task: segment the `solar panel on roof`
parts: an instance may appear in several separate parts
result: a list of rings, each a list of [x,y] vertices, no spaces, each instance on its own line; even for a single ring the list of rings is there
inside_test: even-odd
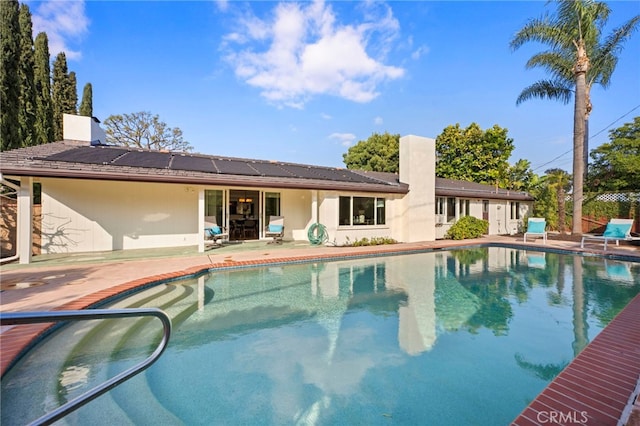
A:
[[[169,162],[171,158],[171,154],[162,152],[136,151],[131,151],[113,162],[114,165],[123,166],[155,168],[166,168],[169,166]]]
[[[348,170],[340,169],[335,169],[285,164],[282,167],[290,171],[297,176],[301,178],[312,179],[319,179],[346,182],[351,182],[372,183],[372,180],[366,177],[354,173]]]
[[[215,173],[216,169],[211,158],[185,155],[174,155],[170,168],[174,170],[196,171],[201,172]]]
[[[227,159],[214,159],[215,165],[219,173],[223,174],[255,176],[261,175],[255,169],[251,168],[247,162],[243,161]]]
[[[44,160],[51,161],[73,162],[87,164],[108,164],[121,155],[127,152],[127,151],[120,148],[106,147],[97,147],[86,146],[76,148],[50,155],[44,158]]]
[[[277,163],[257,162],[252,162],[250,166],[258,171],[261,175],[271,177],[294,177],[293,173],[291,173],[284,169]]]
[[[314,168],[299,165],[283,164],[282,167],[286,170],[290,172],[295,176],[300,178],[313,179],[318,179],[322,177],[316,172],[315,172]]]

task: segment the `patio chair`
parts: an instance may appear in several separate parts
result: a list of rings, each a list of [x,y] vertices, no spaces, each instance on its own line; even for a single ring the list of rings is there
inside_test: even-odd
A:
[[[607,245],[609,240],[615,241],[618,247],[620,240],[629,241],[637,239],[631,236],[631,229],[634,219],[622,219],[614,218],[609,221],[603,234],[602,235],[584,234],[581,241],[581,248],[584,248],[585,241],[593,241],[604,242],[604,250],[607,251]]]
[[[543,243],[546,244],[547,237],[546,226],[546,218],[538,218],[532,217],[528,219],[528,223],[527,230],[524,234],[524,241],[526,244],[527,236],[534,237],[543,237]]]
[[[214,244],[222,244],[223,241],[229,239],[229,234],[224,227],[220,227],[217,223],[216,216],[205,216],[205,239],[210,242]]]
[[[530,252],[525,252],[528,267],[531,268],[546,269],[546,252],[534,252],[528,251]]]
[[[268,243],[270,244],[281,244],[284,233],[284,216],[269,216],[269,222],[265,230],[265,237],[271,237],[274,239]]]

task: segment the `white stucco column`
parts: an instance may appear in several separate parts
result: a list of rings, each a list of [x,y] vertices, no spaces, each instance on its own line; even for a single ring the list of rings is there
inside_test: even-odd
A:
[[[409,191],[403,201],[403,211],[401,215],[402,231],[402,242],[435,241],[435,139],[410,135],[400,138],[399,178],[401,182],[409,185]]]
[[[311,193],[311,223],[318,223],[319,219],[318,200],[318,191],[316,190],[312,190]]]
[[[19,260],[19,264],[29,264],[32,258],[33,232],[33,178],[29,177],[24,177],[20,179],[20,186],[17,198],[18,211],[17,218],[17,241]]]
[[[197,207],[198,215],[198,253],[204,253],[205,243],[204,245],[205,237],[204,231],[205,223],[204,225],[205,215],[205,190],[201,188],[198,191],[198,209]]]

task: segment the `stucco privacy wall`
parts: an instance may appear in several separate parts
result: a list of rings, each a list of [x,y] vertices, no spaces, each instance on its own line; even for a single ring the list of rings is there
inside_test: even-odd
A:
[[[42,253],[56,253],[129,249],[196,245],[198,241],[197,190],[184,185],[168,184],[61,179],[42,178]]]
[[[400,242],[435,241],[435,139],[410,135],[400,138],[399,151],[399,172],[400,182],[409,184],[409,193],[405,196],[403,210],[401,214],[402,218],[401,235]]]

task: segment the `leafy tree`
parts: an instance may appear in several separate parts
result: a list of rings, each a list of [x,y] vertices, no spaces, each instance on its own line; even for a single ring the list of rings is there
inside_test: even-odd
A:
[[[529,160],[520,159],[512,166],[508,167],[506,181],[501,187],[512,190],[521,191],[530,191],[539,183],[539,177],[535,174],[531,168],[531,164]]]
[[[366,140],[360,141],[355,145],[349,148],[347,153],[343,154],[343,160],[348,169],[353,169],[383,172],[398,173],[399,169],[399,143],[400,135],[386,132],[383,134],[374,133]]]
[[[565,171],[558,168],[546,170],[546,173],[545,179],[551,189],[555,191],[556,195],[557,208],[558,212],[558,230],[561,234],[565,234],[566,216],[566,197],[567,191],[569,191],[571,187],[571,176]]]
[[[441,134],[436,139],[436,151],[437,155],[436,170],[436,175],[440,177],[489,184],[498,184],[505,181],[509,167],[508,160],[514,148],[513,139],[507,137],[507,130],[495,124],[493,128],[483,131],[477,123],[473,123],[463,130],[459,124],[445,128]]]
[[[531,20],[516,34],[511,42],[511,48],[516,49],[529,41],[538,42],[546,45],[551,49],[535,55],[527,61],[527,68],[542,67],[550,73],[552,79],[539,81],[524,89],[518,98],[517,103],[534,98],[545,98],[559,100],[567,104],[574,94],[573,169],[574,184],[573,191],[573,219],[572,234],[581,234],[583,187],[586,162],[586,153],[585,141],[588,137],[587,123],[592,107],[590,99],[590,89],[595,82],[607,88],[618,59],[616,55],[620,50],[624,42],[637,28],[640,21],[640,15],[632,18],[614,31],[602,42],[601,33],[608,19],[610,8],[604,3],[591,0],[557,0],[558,10],[555,16],[545,15],[541,18]]]
[[[36,111],[35,134],[35,140],[36,144],[42,144],[54,141],[53,124],[53,111],[51,93],[50,70],[50,57],[48,45],[48,38],[46,33],[42,32],[37,35],[35,40],[34,63],[34,80],[36,96]]]
[[[166,123],[160,120],[158,115],[153,115],[149,112],[137,112],[137,113],[118,115],[111,115],[104,122],[105,130],[108,142],[115,145],[143,148],[153,150],[190,151],[194,149],[189,142],[183,140],[182,131],[178,128],[169,128]]]
[[[591,169],[590,180],[595,188],[602,190],[623,191],[640,191],[640,117],[635,117],[633,121],[610,131],[610,142],[603,144],[591,152],[591,156],[594,161]]]
[[[32,34],[32,26],[31,15],[28,5],[22,4],[19,10],[20,42],[20,57],[19,68],[20,90],[19,116],[20,134],[19,138],[21,146],[31,146],[36,144],[35,132],[36,110],[36,98],[34,78],[34,48]]]
[[[2,103],[0,110],[0,150],[7,150],[16,148],[20,146],[20,132],[18,116],[20,96],[19,61],[20,38],[19,23],[19,3],[14,0],[1,0],[0,5],[0,99]]]
[[[68,74],[67,78],[66,93],[65,97],[66,103],[66,110],[62,112],[69,114],[77,114],[78,97],[77,94],[77,82],[76,73],[72,71]]]
[[[558,214],[557,195],[555,190],[550,185],[546,178],[544,176],[540,179],[540,183],[531,191],[531,195],[536,199],[533,208],[532,217],[544,217],[550,229],[558,229]]]
[[[93,113],[92,106],[92,86],[90,82],[84,85],[82,100],[80,106],[79,113],[81,116],[85,116],[92,117]]]
[[[63,114],[77,114],[77,108],[76,76],[74,72],[68,73],[68,71],[65,52],[60,52],[57,56],[53,64],[53,84],[52,91],[54,140],[61,140],[63,137]]]

